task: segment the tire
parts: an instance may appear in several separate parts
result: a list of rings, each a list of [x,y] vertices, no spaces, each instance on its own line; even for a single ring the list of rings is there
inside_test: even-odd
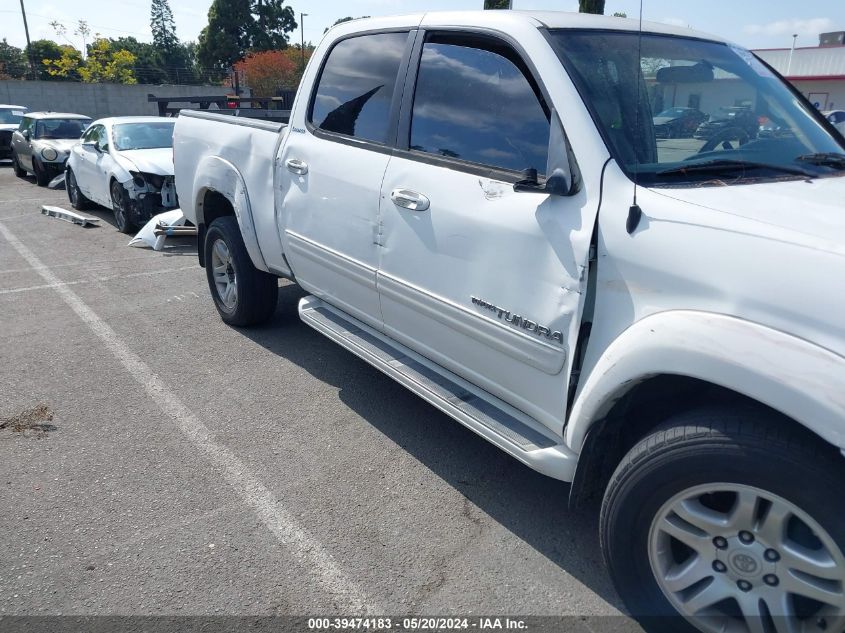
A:
[[[40,163],[37,158],[33,158],[33,169],[37,185],[41,187],[46,187],[52,179],[49,173]]]
[[[27,175],[27,171],[21,167],[16,153],[13,151],[12,156],[13,170],[16,177],[21,178],[25,178]]]
[[[275,276],[259,270],[254,267],[244,244],[237,221],[233,216],[224,216],[213,221],[206,232],[204,244],[205,266],[209,288],[216,307],[223,321],[232,326],[248,326],[260,324],[270,319],[275,311],[278,298],[278,280]]]
[[[129,234],[134,232],[135,227],[129,216],[129,210],[130,200],[128,194],[123,186],[117,180],[112,180],[110,187],[110,193],[116,228],[120,233]]]
[[[79,188],[77,181],[73,172],[69,167],[66,172],[66,188],[69,201],[72,207],[77,210],[85,210],[90,209],[93,205],[93,203],[83,195]]]
[[[729,630],[754,632],[792,630],[788,621],[797,615],[821,624],[817,630],[838,631],[845,629],[845,524],[842,458],[824,442],[770,413],[755,410],[706,409],[675,416],[634,446],[619,464],[606,491],[600,518],[601,547],[612,578],[628,610],[650,631],[664,633]],[[794,597],[801,593],[820,594],[815,585],[826,585],[836,603],[829,614],[816,611],[820,603]],[[794,552],[809,545],[822,547],[816,555],[825,563],[807,567]],[[814,572],[803,580],[791,569]],[[701,605],[717,615],[707,619]],[[780,514],[793,518],[778,523]]]

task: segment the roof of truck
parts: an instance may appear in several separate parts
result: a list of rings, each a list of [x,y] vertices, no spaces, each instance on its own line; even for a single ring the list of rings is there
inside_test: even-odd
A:
[[[9,109],[24,110],[28,109],[24,106],[15,105],[7,104],[0,104],[0,109]]]
[[[550,11],[475,10],[477,11],[454,11],[421,13],[399,16],[391,16],[357,19],[341,23],[332,28],[351,32],[386,27],[393,27],[403,24],[409,26],[466,26],[500,28],[509,24],[521,23],[539,28],[566,29],[614,30],[638,32],[640,28],[640,20],[634,19],[572,12]],[[727,42],[724,38],[691,29],[663,23],[642,21],[642,32],[691,37],[720,42]]]

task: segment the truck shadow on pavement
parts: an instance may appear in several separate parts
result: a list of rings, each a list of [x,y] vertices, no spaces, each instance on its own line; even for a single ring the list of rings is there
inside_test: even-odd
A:
[[[242,334],[264,348],[297,365],[319,380],[337,387],[342,402],[450,485],[479,509],[619,610],[623,608],[604,567],[598,541],[598,507],[571,512],[567,507],[569,485],[538,474],[501,451],[363,361],[302,323],[297,316],[297,302],[308,293],[290,283],[280,288],[277,309],[271,322],[264,327],[239,330]]]

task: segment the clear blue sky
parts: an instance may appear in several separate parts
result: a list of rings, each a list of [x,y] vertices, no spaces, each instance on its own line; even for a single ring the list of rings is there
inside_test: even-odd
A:
[[[684,0],[644,0],[644,18],[674,23],[721,35],[750,48],[790,46],[793,32],[799,34],[798,45],[815,45],[819,31],[845,30],[845,0],[711,0],[707,2]],[[150,40],[148,0],[25,0],[32,39],[58,38],[48,22],[58,19],[68,27],[68,36],[78,47],[82,42],[71,33],[77,20],[87,20],[94,31],[109,37],[131,35],[143,40]],[[287,0],[297,13],[306,12],[304,38],[317,44],[326,27],[342,16],[383,15],[423,11],[482,8],[483,0]],[[179,38],[193,41],[207,21],[207,12],[212,0],[169,0],[175,16]],[[22,46],[25,41],[18,0],[0,0],[0,39],[7,38],[10,44]],[[577,0],[513,0],[515,9],[550,9],[577,11]],[[624,11],[632,18],[638,13],[639,0],[606,0],[606,12]],[[299,30],[290,36],[299,41]]]

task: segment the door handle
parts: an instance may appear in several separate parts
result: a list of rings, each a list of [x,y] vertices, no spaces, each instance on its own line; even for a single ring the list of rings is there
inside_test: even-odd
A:
[[[391,199],[397,206],[419,212],[428,210],[430,206],[430,199],[424,195],[414,191],[405,189],[394,189],[390,194]]]
[[[288,170],[293,173],[299,175],[304,175],[308,173],[308,165],[304,161],[294,158],[290,158],[285,163]]]

